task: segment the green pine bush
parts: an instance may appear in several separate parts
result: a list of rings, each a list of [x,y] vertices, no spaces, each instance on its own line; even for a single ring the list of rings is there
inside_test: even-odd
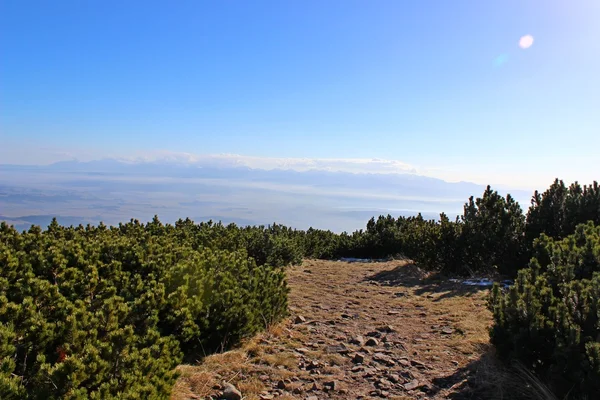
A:
[[[490,306],[494,315],[494,324],[491,330],[491,341],[497,347],[499,355],[507,360],[517,360],[550,384],[558,396],[562,398],[566,396],[595,398],[600,392],[600,226],[596,226],[591,222],[577,226],[575,233],[558,241],[543,234],[534,244],[534,257],[527,268],[519,271],[517,280],[507,293],[502,293],[498,286],[494,287],[490,300]]]
[[[96,226],[62,227],[54,220],[46,231],[36,227],[21,233],[2,223],[0,231],[0,398],[63,399],[167,399],[176,378],[175,367],[185,358],[195,359],[213,351],[226,349],[283,317],[287,308],[287,290],[283,267],[257,263],[247,252],[244,231],[216,225],[199,226],[185,220],[174,226],[164,225],[156,218],[146,225],[134,220],[116,227]],[[264,260],[284,265],[297,259],[294,241],[283,237],[267,237],[274,244],[265,251]]]

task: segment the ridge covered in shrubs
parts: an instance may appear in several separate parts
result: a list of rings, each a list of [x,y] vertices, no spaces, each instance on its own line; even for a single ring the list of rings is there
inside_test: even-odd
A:
[[[510,195],[502,196],[488,186],[480,198],[471,197],[455,221],[442,214],[438,220],[425,220],[420,214],[414,217],[382,216],[369,220],[365,230],[340,234],[311,228],[304,231],[277,225],[247,227],[180,220],[173,225],[163,224],[156,218],[146,225],[134,220],[114,227],[96,226],[62,227],[55,220],[45,231],[36,226],[22,233],[4,223],[0,224],[0,398],[44,399],[167,399],[175,379],[174,367],[183,360],[195,360],[211,352],[226,349],[283,317],[287,311],[286,265],[299,263],[303,257],[331,259],[342,257],[381,258],[404,254],[426,269],[462,275],[493,273],[519,278],[507,294],[495,288],[489,302],[495,317],[490,337],[507,360],[518,360],[543,378],[553,381],[556,392],[589,395],[599,389],[600,283],[600,189],[597,183],[585,186],[555,181],[544,193],[535,193],[527,213]]]

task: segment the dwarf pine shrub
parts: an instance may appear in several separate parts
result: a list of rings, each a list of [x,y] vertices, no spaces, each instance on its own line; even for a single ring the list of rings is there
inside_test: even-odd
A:
[[[497,348],[500,356],[508,360],[517,360],[551,385],[555,394],[562,398],[568,395],[573,398],[586,397],[595,399],[600,391],[600,226],[596,226],[591,222],[577,226],[575,233],[560,240],[553,239],[543,234],[534,244],[534,255],[528,267],[519,271],[517,280],[507,293],[502,293],[498,286],[494,287],[490,300],[490,306],[494,315],[494,324],[491,330],[491,341]]]
[[[287,290],[282,267],[256,264],[243,247],[232,246],[231,250],[196,245],[197,235],[190,227],[164,225],[157,219],[145,225],[135,221],[115,227],[97,226],[62,227],[55,221],[44,231],[37,227],[21,233],[3,223],[0,227],[0,399],[167,399],[176,378],[174,368],[186,357],[193,358],[229,347],[284,316],[286,312]]]

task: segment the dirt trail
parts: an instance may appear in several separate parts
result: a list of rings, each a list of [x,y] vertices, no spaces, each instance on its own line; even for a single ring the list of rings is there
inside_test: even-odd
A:
[[[244,399],[355,399],[380,398],[403,399],[421,398],[438,399],[468,397],[468,375],[486,349],[491,316],[485,305],[486,291],[425,276],[418,268],[404,261],[377,262],[369,263],[306,260],[302,265],[289,269],[288,280],[290,288],[290,319],[248,342],[240,349],[208,357],[199,366],[180,366],[182,374],[174,391],[173,399],[219,398],[224,382],[233,383],[241,392]]]

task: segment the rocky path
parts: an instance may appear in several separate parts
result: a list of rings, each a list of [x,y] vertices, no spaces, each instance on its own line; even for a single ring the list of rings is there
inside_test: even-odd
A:
[[[224,391],[227,398],[264,399],[358,399],[379,398],[402,399],[425,398],[435,399],[458,398],[468,389],[467,377],[486,348],[491,317],[485,306],[486,292],[475,288],[426,277],[418,268],[404,261],[357,263],[307,260],[300,266],[289,269],[291,319],[249,342],[240,349],[209,357],[199,366],[180,366],[182,374],[173,394],[174,399],[222,398]]]

